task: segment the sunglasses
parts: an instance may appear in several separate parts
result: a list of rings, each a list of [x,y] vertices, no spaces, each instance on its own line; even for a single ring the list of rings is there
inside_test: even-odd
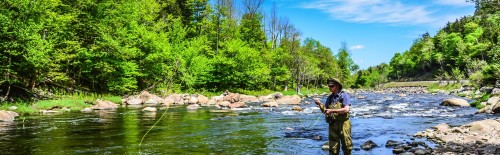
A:
[[[337,85],[330,85],[327,87],[332,88],[336,86]]]

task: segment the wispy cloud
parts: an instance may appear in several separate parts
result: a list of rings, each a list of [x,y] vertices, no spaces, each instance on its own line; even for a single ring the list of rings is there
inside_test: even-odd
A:
[[[465,0],[434,0],[434,3],[441,5],[453,6],[460,7],[470,6],[474,6],[474,3],[470,2],[466,2]]]
[[[398,25],[423,25],[441,23],[440,21],[447,20],[449,19],[449,15],[439,13],[434,9],[430,9],[431,5],[443,5],[464,6],[471,5],[465,2],[458,0],[437,0],[432,4],[428,2],[424,4],[405,4],[397,0],[314,0],[302,6],[303,8],[320,10],[329,14],[332,18],[349,22],[370,23],[378,23]]]
[[[348,49],[351,50],[359,50],[364,48],[364,46],[362,45],[354,45],[356,46],[352,46]]]

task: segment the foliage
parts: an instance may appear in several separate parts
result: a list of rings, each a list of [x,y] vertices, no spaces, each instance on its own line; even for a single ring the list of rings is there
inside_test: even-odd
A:
[[[474,15],[460,18],[453,22],[448,23],[432,37],[429,33],[425,33],[414,41],[409,50],[394,55],[389,64],[390,71],[387,75],[388,79],[400,81],[425,80],[457,80],[468,79],[477,87],[489,85],[494,85],[496,80],[500,80],[499,71],[500,61],[499,57],[500,31],[500,11],[498,11],[499,1],[481,0],[467,0],[476,4],[476,11]],[[371,71],[366,70],[357,72],[356,87],[366,87],[372,83],[373,77],[381,72],[374,72],[371,68]]]
[[[171,0],[167,1],[145,0],[107,0],[99,1],[77,0],[42,0],[38,1],[20,0],[5,0],[0,3],[0,86],[0,100],[33,100],[41,97],[40,92],[61,93],[75,93],[75,92],[122,95],[136,93],[144,90],[167,93],[174,92],[220,92],[230,88],[245,91],[287,90],[294,86],[297,93],[302,89],[315,89],[321,87],[327,78],[340,77],[345,81],[347,86],[353,84],[352,73],[357,69],[345,47],[335,57],[332,50],[311,38],[301,40],[300,31],[285,18],[276,18],[273,26],[265,26],[265,13],[259,11],[260,4],[252,7],[239,17],[232,1],[218,1],[213,5],[207,0]],[[266,36],[267,27],[273,27],[272,37]]]

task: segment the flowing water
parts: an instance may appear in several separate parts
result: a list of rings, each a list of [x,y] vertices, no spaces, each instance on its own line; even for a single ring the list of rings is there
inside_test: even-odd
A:
[[[292,106],[282,105],[278,108],[268,108],[260,107],[257,103],[249,104],[249,108],[234,110],[220,110],[209,107],[204,107],[197,110],[187,110],[184,106],[162,107],[155,113],[146,113],[141,111],[142,108],[122,107],[115,111],[102,111],[86,114],[76,112],[50,116],[23,116],[17,117],[14,123],[0,122],[0,154],[328,154],[320,146],[327,141],[327,124],[319,110],[313,103],[311,99],[305,99],[301,105],[304,111],[298,112],[290,110]],[[499,116],[491,115],[474,115],[476,108],[462,107],[450,107],[438,106],[443,99],[454,97],[446,95],[412,94],[402,97],[396,94],[360,93],[355,95],[351,94],[352,102],[351,114],[352,128],[352,137],[355,149],[352,154],[392,154],[392,149],[384,146],[388,139],[403,142],[422,141],[431,146],[436,145],[424,139],[413,139],[411,135],[441,123],[457,126],[468,122]],[[360,149],[361,144],[371,139],[380,146],[368,151]],[[163,114],[166,114],[150,132],[146,133]],[[141,140],[145,134],[142,144]]]

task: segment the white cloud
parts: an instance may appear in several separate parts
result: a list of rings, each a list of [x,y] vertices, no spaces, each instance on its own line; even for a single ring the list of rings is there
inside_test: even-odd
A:
[[[430,25],[442,24],[442,21],[449,21],[451,15],[444,12],[436,12],[450,9],[445,6],[468,6],[472,5],[464,0],[439,0],[432,2],[429,1],[416,4],[403,4],[404,1],[394,0],[313,0],[312,2],[302,5],[303,8],[320,10],[329,14],[332,18],[349,22],[368,23],[379,23],[399,25]],[[435,8],[438,4],[442,7]]]
[[[443,5],[452,6],[461,7],[470,6],[474,6],[474,4],[475,3],[467,2],[464,0],[436,0],[434,1],[436,4]]]
[[[364,48],[364,46],[362,45],[354,45],[356,46],[352,46],[348,49],[351,50],[359,50]]]

